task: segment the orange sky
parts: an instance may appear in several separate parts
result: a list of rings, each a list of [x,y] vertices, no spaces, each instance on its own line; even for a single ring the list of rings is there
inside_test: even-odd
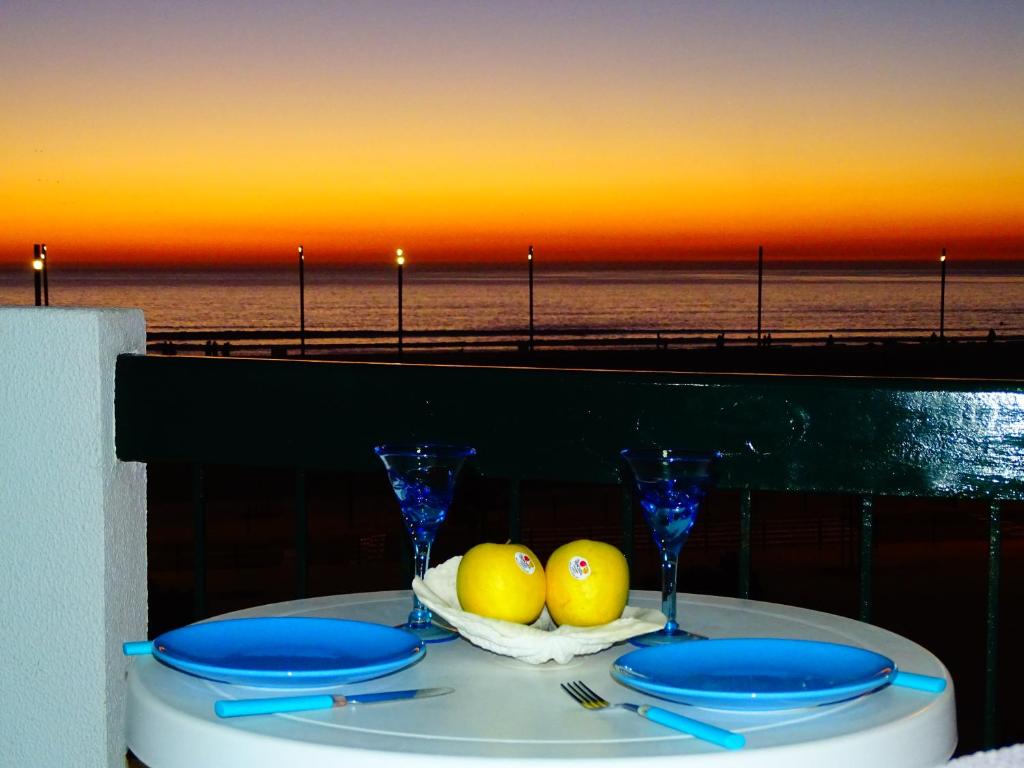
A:
[[[1021,5],[906,4],[808,10],[804,5],[595,3],[587,3],[459,4],[299,4],[294,12],[230,3],[204,8],[102,3],[74,11],[40,2],[5,11],[0,36],[0,100],[0,220],[0,267],[28,260],[33,242],[46,241],[53,258],[83,262],[184,263],[291,260],[297,242],[323,261],[385,259],[399,244],[422,260],[519,259],[530,241],[553,259],[677,258],[739,255],[762,243],[784,257],[927,257],[943,245],[967,259],[1024,256],[1024,12]]]

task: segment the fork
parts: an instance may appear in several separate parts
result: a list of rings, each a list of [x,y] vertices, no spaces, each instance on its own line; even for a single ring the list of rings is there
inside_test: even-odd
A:
[[[724,729],[653,706],[627,703],[612,704],[597,694],[580,680],[562,684],[560,688],[587,710],[597,710],[609,708],[622,708],[636,713],[649,720],[731,750],[740,749],[745,745],[745,737],[741,734]]]

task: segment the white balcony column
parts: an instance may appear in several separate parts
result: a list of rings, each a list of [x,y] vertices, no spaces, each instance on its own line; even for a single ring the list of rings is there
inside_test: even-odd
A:
[[[0,307],[0,656],[3,690],[0,700],[0,766],[125,766],[124,722],[126,662],[119,651],[122,641],[147,637],[146,487],[145,464],[118,462],[114,446],[114,374],[117,354],[145,350],[145,322],[139,310]]]

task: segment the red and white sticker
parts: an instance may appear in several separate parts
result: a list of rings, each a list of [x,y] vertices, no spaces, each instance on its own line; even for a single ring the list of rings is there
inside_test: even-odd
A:
[[[584,558],[576,556],[570,559],[568,564],[568,568],[571,576],[578,580],[586,580],[591,574],[591,567],[588,561]]]
[[[522,571],[528,575],[532,575],[535,571],[536,567],[531,557],[527,554],[518,550],[514,556],[515,562]]]

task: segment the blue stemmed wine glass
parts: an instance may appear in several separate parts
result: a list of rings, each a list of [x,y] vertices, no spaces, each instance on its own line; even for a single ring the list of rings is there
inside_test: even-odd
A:
[[[680,628],[676,620],[677,563],[681,549],[687,539],[713,478],[713,467],[721,454],[713,451],[703,452],[651,448],[647,449],[625,449],[620,453],[632,469],[644,516],[661,556],[662,586],[662,611],[667,618],[664,629],[631,639],[633,644],[642,646],[659,645],[700,638]]]
[[[446,517],[453,495],[456,477],[465,459],[477,452],[472,447],[436,444],[404,445],[385,444],[373,449],[385,465],[391,485],[398,500],[403,520],[413,544],[416,576],[423,578],[428,567],[431,547],[439,527]],[[402,628],[413,632],[428,643],[452,640],[458,636],[456,632],[433,623],[432,613],[413,593],[413,610]]]

